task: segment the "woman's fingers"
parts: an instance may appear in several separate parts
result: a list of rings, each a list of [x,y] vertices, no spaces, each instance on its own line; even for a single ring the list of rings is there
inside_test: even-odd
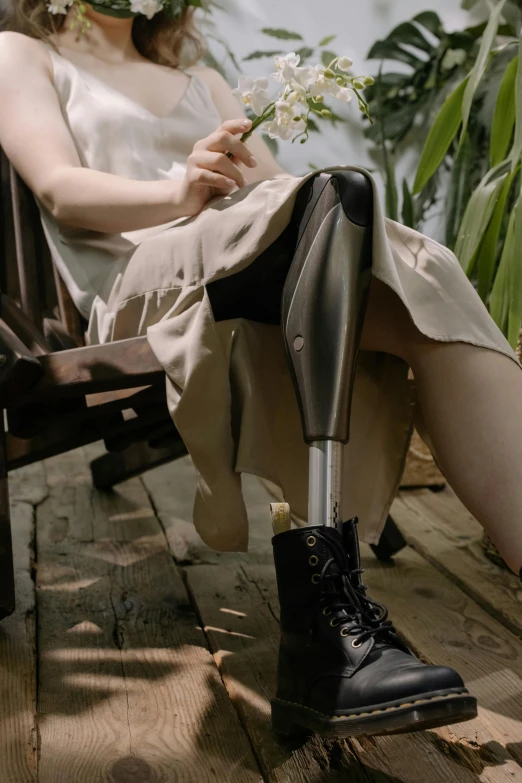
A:
[[[247,166],[252,168],[256,166],[257,162],[246,144],[239,139],[233,134],[243,133],[250,128],[252,124],[250,120],[228,120],[223,123],[213,134],[201,140],[195,145],[195,149],[214,151],[212,152],[230,153],[234,158],[236,162],[242,162]]]
[[[240,161],[252,169],[258,164],[247,145],[247,144],[238,139],[226,130],[222,130],[212,135],[209,139],[210,143],[207,147],[208,150],[224,153],[230,153],[238,161]]]
[[[192,154],[192,161],[197,167],[211,171],[217,172],[225,177],[234,181],[239,187],[243,187],[245,183],[245,179],[241,170],[232,161],[232,160],[222,153],[208,150],[202,150]]]
[[[205,169],[198,169],[197,176],[197,180],[199,184],[220,189],[225,189],[229,190],[236,186],[236,182],[222,174]]]

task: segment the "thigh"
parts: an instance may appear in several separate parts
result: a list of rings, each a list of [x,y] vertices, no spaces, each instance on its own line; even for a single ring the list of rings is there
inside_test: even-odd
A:
[[[403,359],[411,366],[414,352],[419,346],[432,341],[420,332],[415,325],[406,307],[396,293],[387,285],[375,277],[372,277],[368,304],[361,341],[361,350],[390,353]]]

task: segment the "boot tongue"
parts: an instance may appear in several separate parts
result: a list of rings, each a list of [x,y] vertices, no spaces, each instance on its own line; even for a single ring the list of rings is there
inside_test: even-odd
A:
[[[337,544],[341,546],[346,556],[346,566],[351,571],[360,568],[360,553],[358,539],[357,527],[358,517],[340,524],[340,529],[327,527],[322,529],[322,534],[329,538]],[[371,655],[381,655],[379,651],[390,646],[389,641],[377,638],[374,642],[374,646]],[[356,591],[362,587],[362,581],[359,575],[355,575],[349,579]],[[335,562],[331,566],[331,573],[337,574],[341,575],[341,570],[336,556]],[[337,552],[337,546],[334,551]]]

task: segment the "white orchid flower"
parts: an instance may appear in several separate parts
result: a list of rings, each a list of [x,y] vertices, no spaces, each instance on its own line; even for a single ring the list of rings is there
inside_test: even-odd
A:
[[[308,87],[315,79],[315,67],[306,65],[295,68],[294,74],[293,81],[298,84],[304,88]]]
[[[287,82],[292,79],[296,79],[296,74],[300,60],[300,56],[293,52],[292,52],[284,56],[275,56],[274,59],[277,71],[271,75],[277,81],[281,83]]]
[[[52,14],[67,14],[67,9],[73,5],[74,0],[55,0],[55,2],[47,4],[47,10]]]
[[[338,100],[347,103],[351,102],[353,98],[353,93],[349,88],[345,87],[340,87],[336,85],[338,90],[334,93],[330,93]]]
[[[353,65],[353,61],[348,57],[344,56],[338,58],[337,62],[337,66],[340,71],[347,72],[350,70]]]
[[[306,123],[301,115],[305,113],[306,109],[298,104],[292,104],[286,100],[277,100],[275,106],[275,116],[273,120],[264,124],[263,128],[271,138],[279,138],[283,140],[289,140],[295,133],[304,131],[306,127]]]
[[[163,8],[163,0],[130,0],[130,10],[134,13],[140,13],[144,15],[149,19],[150,19]]]
[[[261,116],[271,101],[267,91],[269,83],[268,78],[263,78],[253,79],[247,76],[241,76],[239,80],[238,87],[232,91],[240,100],[245,105],[250,106],[252,110],[257,116]]]

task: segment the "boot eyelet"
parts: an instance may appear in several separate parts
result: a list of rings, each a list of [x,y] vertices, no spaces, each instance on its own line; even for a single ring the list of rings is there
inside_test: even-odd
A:
[[[319,561],[319,559],[317,556],[313,555],[309,558],[309,565],[313,567],[317,565]]]
[[[356,639],[354,639],[353,641],[352,639],[351,646],[354,648],[358,648],[362,646],[362,642],[361,642]]]
[[[313,547],[316,545],[317,541],[316,537],[312,535],[306,539],[306,542],[309,547]]]
[[[331,614],[331,609],[330,609],[327,607],[325,607],[322,612],[324,616],[327,616]]]
[[[341,628],[340,633],[342,637],[347,637],[349,634],[349,629],[345,626]]]
[[[320,575],[316,573],[312,575],[311,580],[313,584],[318,584],[318,583],[320,580]]]
[[[330,626],[332,627],[336,627],[339,625],[340,621],[338,618],[333,618],[330,622]]]

